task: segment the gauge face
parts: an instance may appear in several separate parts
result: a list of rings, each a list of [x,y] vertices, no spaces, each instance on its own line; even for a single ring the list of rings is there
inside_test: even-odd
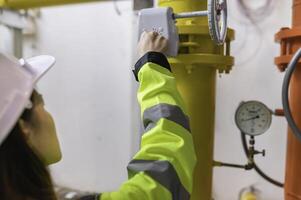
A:
[[[251,136],[255,136],[260,135],[266,132],[270,127],[272,119],[272,114],[268,107],[262,103],[257,101],[247,101],[249,102],[245,102],[241,103],[236,112],[235,117],[236,124],[241,131],[246,134]]]

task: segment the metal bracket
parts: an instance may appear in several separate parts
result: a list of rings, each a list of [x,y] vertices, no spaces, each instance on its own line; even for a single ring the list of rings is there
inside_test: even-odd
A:
[[[2,24],[12,28],[23,29],[26,27],[26,16],[20,12],[7,9],[0,9],[0,24]]]
[[[8,27],[9,28],[13,31],[14,42],[13,47],[14,45],[13,52],[14,50],[14,54],[17,58],[21,58],[23,54],[23,29],[26,28],[27,23],[27,19],[26,15],[18,11],[11,10],[7,9],[0,8],[0,24],[1,24]]]
[[[133,5],[134,7],[134,11],[136,11],[146,8],[150,8],[154,7],[154,0],[134,0]]]

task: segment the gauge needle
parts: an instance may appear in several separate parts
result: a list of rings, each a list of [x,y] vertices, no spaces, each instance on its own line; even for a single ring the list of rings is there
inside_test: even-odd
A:
[[[260,116],[256,116],[248,119],[241,120],[244,121],[248,121],[260,118]]]

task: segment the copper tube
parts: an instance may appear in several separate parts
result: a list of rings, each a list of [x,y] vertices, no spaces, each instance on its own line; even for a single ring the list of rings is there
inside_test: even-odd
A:
[[[285,190],[285,200],[301,200],[301,169],[300,171],[301,165],[301,142],[295,137],[289,127],[288,134],[287,152],[286,165]],[[293,116],[297,124],[301,127],[301,91],[300,93],[301,87],[301,67],[300,63],[297,69],[292,78],[290,88],[290,104]]]
[[[288,128],[287,154],[286,161],[285,188],[285,200],[301,200],[301,142],[293,134],[290,128]],[[275,62],[278,66],[281,71],[284,71],[288,63],[291,59],[293,55],[301,46],[301,0],[293,0],[293,16],[292,27],[291,29],[285,28],[280,30],[280,32],[276,34],[276,40],[280,42],[281,44],[286,43],[287,47],[286,52],[282,45],[281,52],[281,56],[275,59]],[[291,82],[290,89],[290,105],[294,119],[301,129],[301,62],[297,68],[293,75]]]
[[[292,26],[295,27],[301,26],[301,20],[300,22],[301,16],[301,12],[300,14],[301,8],[301,0],[294,0],[293,3],[293,15],[292,22],[293,22]]]
[[[285,116],[284,111],[283,109],[277,109],[274,111],[274,115],[277,116],[281,116],[281,117]]]

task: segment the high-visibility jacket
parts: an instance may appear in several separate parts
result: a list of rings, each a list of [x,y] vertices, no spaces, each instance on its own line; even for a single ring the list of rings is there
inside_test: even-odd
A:
[[[175,77],[173,75],[169,64],[166,58],[163,54],[155,52],[149,52],[139,60],[135,66],[134,74],[140,83],[140,87],[138,93],[138,100],[140,104],[143,123],[145,130],[142,138],[140,151],[136,154],[128,166],[129,180],[122,185],[117,191],[100,194],[96,199],[107,200],[188,200],[192,191],[193,185],[193,173],[196,162],[196,158],[192,136],[190,130],[188,114],[183,101],[177,89]]]

